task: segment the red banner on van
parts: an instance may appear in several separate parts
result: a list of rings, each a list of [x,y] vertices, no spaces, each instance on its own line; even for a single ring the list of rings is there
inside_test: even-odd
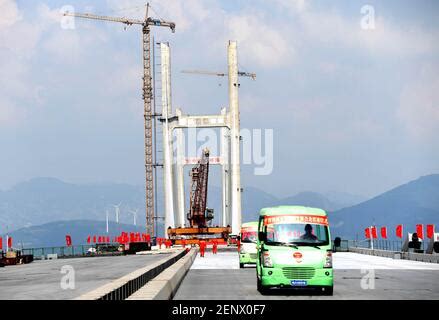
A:
[[[265,226],[273,224],[285,224],[290,223],[311,224],[328,225],[328,220],[326,216],[304,215],[278,215],[276,216],[265,216],[264,219],[264,224]]]

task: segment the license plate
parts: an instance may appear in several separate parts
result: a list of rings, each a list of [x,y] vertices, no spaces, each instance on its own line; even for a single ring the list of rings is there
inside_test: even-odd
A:
[[[298,286],[300,287],[307,286],[307,281],[305,280],[292,280],[291,282],[291,286]]]

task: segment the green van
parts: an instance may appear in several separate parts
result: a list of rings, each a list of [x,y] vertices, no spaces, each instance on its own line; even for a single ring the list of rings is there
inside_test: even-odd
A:
[[[251,264],[256,265],[257,257],[257,248],[258,226],[258,222],[250,222],[242,224],[240,234],[240,241],[241,245],[240,247],[239,258],[240,268],[243,268],[245,264]]]
[[[257,288],[262,293],[266,293],[269,288],[316,288],[323,293],[329,295],[333,295],[333,279],[331,239],[326,212],[320,209],[300,206],[279,206],[261,209],[258,227],[258,237],[257,248],[258,252],[257,265]]]

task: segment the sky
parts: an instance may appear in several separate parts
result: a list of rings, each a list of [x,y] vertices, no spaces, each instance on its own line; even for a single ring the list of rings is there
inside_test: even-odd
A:
[[[256,81],[242,77],[240,93],[241,127],[247,129],[273,129],[273,171],[266,175],[255,175],[256,164],[242,165],[242,184],[262,189],[280,197],[307,190],[319,192],[345,192],[370,197],[424,175],[439,173],[439,4],[435,1],[370,1],[240,0],[236,1],[204,0],[151,0],[152,16],[176,22],[178,32],[154,28],[155,41],[169,41],[172,53],[172,94],[174,110],[178,106],[187,114],[216,114],[228,104],[227,79],[180,73],[186,69],[227,71],[226,50],[228,40],[238,40],[240,70],[258,74]],[[26,1],[0,0],[0,189],[7,189],[20,182],[37,177],[55,177],[72,183],[117,182],[142,185],[144,177],[141,35],[140,29],[135,26],[124,29],[124,25],[76,19],[73,29],[65,28],[60,12],[72,3],[61,1]],[[85,1],[74,1],[74,11],[142,19],[145,1],[121,0]]]

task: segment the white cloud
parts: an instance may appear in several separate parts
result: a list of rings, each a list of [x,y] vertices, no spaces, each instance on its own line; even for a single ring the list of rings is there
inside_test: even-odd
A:
[[[15,103],[11,102],[9,98],[2,96],[0,99],[0,127],[3,128],[13,127],[17,126],[26,118],[27,114],[26,110],[25,110]]]
[[[402,91],[400,98],[400,103],[397,115],[402,122],[410,136],[415,140],[434,141],[439,136],[439,79],[437,71],[439,67],[430,65],[425,68],[418,77],[414,77],[409,84],[406,85]]]
[[[21,14],[20,16],[19,11],[16,2],[12,0],[0,0],[0,11],[2,14],[0,21],[0,31],[5,29],[13,25],[18,21],[22,19]]]
[[[437,42],[437,35],[426,32],[409,24],[403,25],[394,25],[384,18],[380,16],[375,19],[375,29],[365,30],[361,28],[361,20],[362,16],[359,8],[357,16],[341,16],[337,11],[330,11],[324,12],[305,10],[295,15],[303,33],[303,38],[308,42],[322,43],[342,48],[358,50],[364,50],[365,54],[378,55],[392,55],[397,54],[401,56],[420,54],[430,52],[438,49]]]
[[[262,22],[264,20],[259,17],[247,15],[238,15],[230,17],[227,21],[227,34],[230,39],[237,40],[240,48],[240,54],[245,55],[250,65],[257,66],[264,68],[270,68],[285,65],[290,63],[293,57],[294,49],[292,45],[277,29],[275,25],[268,25]]]
[[[274,0],[274,3],[280,6],[289,10],[293,13],[300,13],[306,10],[309,6],[309,1],[305,0]]]

